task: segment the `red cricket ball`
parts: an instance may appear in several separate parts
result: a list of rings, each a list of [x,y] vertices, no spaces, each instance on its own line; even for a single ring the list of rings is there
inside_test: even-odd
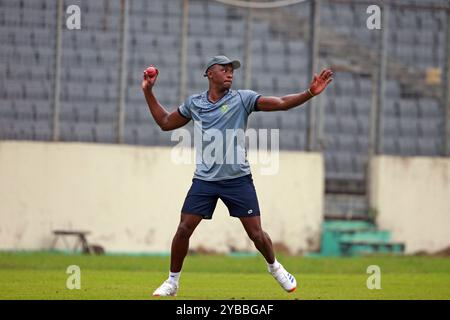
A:
[[[157,74],[157,70],[152,64],[151,66],[147,68],[144,72],[147,76],[152,77],[153,77]]]

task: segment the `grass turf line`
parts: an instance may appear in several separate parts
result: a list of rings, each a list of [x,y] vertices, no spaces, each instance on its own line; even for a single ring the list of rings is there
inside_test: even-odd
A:
[[[198,255],[188,256],[185,262],[181,278],[179,294],[174,298],[155,298],[150,295],[168,276],[169,257],[133,256],[90,256],[49,253],[0,253],[0,299],[175,299],[180,300],[199,299],[238,300],[251,299],[260,300],[349,299],[450,299],[450,259],[430,257],[409,257],[381,256],[346,258],[308,258],[285,256],[280,256],[279,260],[297,279],[299,285],[297,291],[291,294],[285,293],[267,271],[263,257],[248,257],[206,256]],[[66,272],[68,265],[78,265],[81,270],[81,290],[70,290],[66,288],[66,281],[69,276]],[[381,270],[381,290],[367,290],[366,281],[369,276],[366,272],[368,265],[378,265]]]

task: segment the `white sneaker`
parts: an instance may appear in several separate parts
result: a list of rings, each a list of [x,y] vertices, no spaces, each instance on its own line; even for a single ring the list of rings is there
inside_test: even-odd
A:
[[[293,292],[296,290],[297,284],[295,277],[293,276],[285,270],[283,266],[280,263],[280,267],[276,270],[272,272],[269,269],[269,271],[272,275],[278,282],[285,291],[289,292]]]
[[[172,281],[166,280],[162,285],[153,292],[153,296],[176,296],[177,294],[178,289],[178,285]]]

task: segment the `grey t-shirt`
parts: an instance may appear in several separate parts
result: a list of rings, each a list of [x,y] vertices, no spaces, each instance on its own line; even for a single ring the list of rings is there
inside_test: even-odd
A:
[[[248,116],[254,111],[258,111],[256,108],[257,100],[262,95],[250,90],[229,90],[220,100],[215,103],[210,102],[207,97],[207,91],[188,97],[178,110],[181,115],[194,121],[194,143],[196,151],[196,169],[193,177],[203,180],[212,181],[231,179],[247,175],[251,173],[247,157],[245,143],[245,131],[247,127]]]

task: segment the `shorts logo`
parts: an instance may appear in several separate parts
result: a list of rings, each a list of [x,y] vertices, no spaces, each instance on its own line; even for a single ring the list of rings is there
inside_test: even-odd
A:
[[[250,214],[254,211],[251,209],[249,211],[248,209],[248,214]]]

